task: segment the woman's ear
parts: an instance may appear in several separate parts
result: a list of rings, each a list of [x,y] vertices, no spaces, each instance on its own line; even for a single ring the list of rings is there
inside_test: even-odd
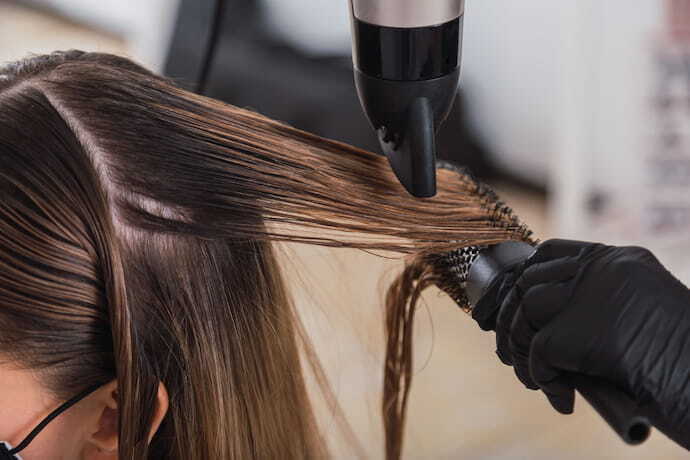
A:
[[[118,455],[118,437],[119,433],[118,428],[118,400],[117,381],[113,380],[98,390],[96,396],[99,403],[99,410],[100,414],[96,427],[89,438],[89,442],[96,448],[100,455],[98,458],[103,458],[102,454],[111,455],[114,460]],[[150,432],[148,438],[149,444],[159,428],[169,408],[169,399],[167,389],[163,383],[159,381],[159,385],[156,398],[156,405],[152,419]]]
[[[103,454],[112,455],[113,459],[117,458],[118,452],[118,403],[117,380],[113,380],[99,389],[94,395],[96,401],[98,412],[98,419],[88,441],[95,447],[100,454],[99,458],[103,458]]]
[[[166,386],[160,381],[157,394],[157,402],[151,424],[151,430],[149,434],[148,440],[149,444],[159,428],[162,421],[167,413],[169,406],[169,397]]]

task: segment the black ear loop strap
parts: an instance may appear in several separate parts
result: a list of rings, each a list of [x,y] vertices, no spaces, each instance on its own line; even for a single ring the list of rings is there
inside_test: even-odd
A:
[[[8,452],[11,455],[15,455],[28,446],[29,443],[38,435],[40,431],[44,429],[47,424],[58,416],[63,412],[102,386],[102,384],[97,384],[90,387],[85,390],[64,403],[48,415],[15,447]],[[0,452],[4,447],[0,446]]]

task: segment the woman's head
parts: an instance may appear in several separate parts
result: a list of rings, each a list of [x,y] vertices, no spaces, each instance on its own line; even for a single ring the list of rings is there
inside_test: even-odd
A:
[[[445,171],[440,174],[440,196],[427,202],[406,196],[380,157],[288,127],[254,113],[189,93],[127,60],[109,55],[72,51],[27,59],[0,69],[0,376],[0,439],[17,444],[45,414],[87,387],[99,388],[58,418],[21,454],[31,458],[298,458],[321,457],[326,453],[306,392],[299,356],[311,356],[282,279],[271,242],[276,240],[407,253],[410,265],[395,287],[392,304],[407,304],[413,284],[423,277],[422,255],[451,248],[525,237],[518,223],[487,210],[470,178]],[[399,444],[402,432],[393,428],[388,436]]]
[[[2,404],[0,408],[0,431],[4,436],[0,450],[0,458],[15,458],[2,455],[18,453],[28,459],[76,459],[117,458],[118,446],[118,400],[117,381],[113,380],[104,385],[96,384],[65,402],[57,398],[46,385],[45,378],[29,369],[6,362],[0,364]],[[157,430],[168,409],[169,398],[162,382],[158,389],[156,409],[150,425],[149,442]],[[86,400],[73,408],[72,406],[87,396]]]
[[[54,398],[35,408],[21,425],[0,433],[17,441],[42,412],[96,382],[106,385],[55,422],[55,429],[72,421],[85,406],[97,405],[103,416],[75,432],[71,426],[65,428],[89,449],[89,438],[102,421],[111,431],[107,446],[117,457],[118,424],[111,421],[116,415],[126,422],[119,426],[124,458],[139,458],[152,427],[163,422],[151,448],[157,458],[179,458],[190,447],[199,459],[241,457],[250,452],[266,457],[278,455],[277,446],[294,458],[319,449],[302,383],[291,313],[270,245],[251,238],[232,238],[233,221],[260,232],[263,224],[260,214],[222,209],[221,194],[205,193],[220,172],[200,163],[197,150],[213,142],[175,124],[164,112],[188,102],[165,93],[163,81],[123,59],[75,52],[30,60],[3,70],[3,87],[0,91],[0,264],[0,354],[15,366],[32,370],[36,385],[21,385],[25,393],[44,386]],[[51,445],[56,453],[64,442]]]

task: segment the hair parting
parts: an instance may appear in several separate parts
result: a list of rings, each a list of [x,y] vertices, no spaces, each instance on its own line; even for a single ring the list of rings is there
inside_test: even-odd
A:
[[[446,166],[438,171],[438,195],[423,201],[407,195],[391,172],[385,158],[336,141],[325,139],[248,110],[188,92],[126,59],[111,55],[74,50],[27,58],[0,69],[0,354],[46,374],[48,387],[61,398],[89,386],[118,379],[119,459],[135,460],[209,458],[323,458],[329,455],[305,386],[304,372],[312,372],[356,456],[365,456],[335,399],[294,307],[275,254],[275,241],[357,249],[405,259],[404,268],[389,288],[385,300],[386,351],[382,403],[387,459],[396,460],[402,456],[406,409],[413,373],[413,325],[416,306],[423,291],[441,280],[430,268],[434,257],[457,248],[531,239],[528,231],[492,191],[463,170]],[[149,443],[149,430],[160,382],[168,389],[171,407]]]

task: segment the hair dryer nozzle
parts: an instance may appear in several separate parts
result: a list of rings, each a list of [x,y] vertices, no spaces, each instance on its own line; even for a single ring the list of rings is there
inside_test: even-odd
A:
[[[416,197],[423,198],[433,197],[436,193],[436,166],[435,125],[433,111],[429,99],[421,97],[413,100],[407,112],[407,120],[400,123],[403,130],[398,138],[398,142],[388,141],[386,136],[391,132],[382,126],[378,131],[379,139],[382,149],[388,158],[394,172],[401,183],[409,193]]]
[[[459,78],[459,68],[449,74],[435,79],[416,81],[398,81],[373,78],[355,69],[355,77],[360,100],[371,123],[377,132],[382,149],[388,158],[394,172],[401,183],[411,195],[422,198],[433,197],[436,193],[436,147],[435,142],[436,132],[449,113],[456,95]]]

